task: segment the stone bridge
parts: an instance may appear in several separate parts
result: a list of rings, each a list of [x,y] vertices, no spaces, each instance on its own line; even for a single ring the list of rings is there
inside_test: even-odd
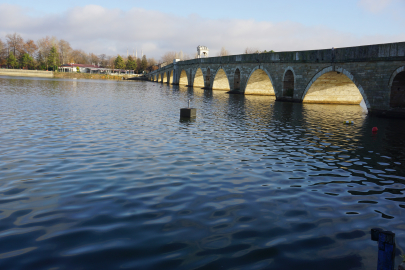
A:
[[[202,58],[184,61],[179,61],[147,74],[149,80],[163,83],[184,85],[191,87],[229,91],[229,93],[252,95],[274,95],[277,101],[286,101],[310,103],[349,104],[359,104],[363,99],[370,114],[392,117],[405,117],[405,42],[320,50],[236,55],[219,57]]]

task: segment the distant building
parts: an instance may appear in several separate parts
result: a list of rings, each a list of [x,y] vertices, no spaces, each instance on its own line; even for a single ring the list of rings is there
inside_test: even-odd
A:
[[[103,69],[96,65],[78,64],[64,64],[59,67],[59,71],[62,72],[77,72],[77,68],[79,68],[80,72],[83,73],[89,73],[93,70]]]
[[[62,65],[58,68],[59,72],[67,72],[76,73],[78,68],[80,72],[81,73],[102,74],[134,74],[134,70],[127,70],[113,69],[100,67],[96,65],[80,64],[65,64],[63,65]]]
[[[209,56],[209,51],[208,47],[204,46],[198,46],[197,49],[197,58],[205,58]]]

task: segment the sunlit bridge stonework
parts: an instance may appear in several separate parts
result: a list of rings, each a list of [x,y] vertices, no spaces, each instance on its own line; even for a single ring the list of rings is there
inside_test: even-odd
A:
[[[309,103],[338,104],[360,104],[363,99],[370,114],[398,117],[405,117],[405,42],[395,43],[321,50],[235,55],[219,57],[198,58],[191,60],[175,62],[148,74],[148,80],[172,84],[186,85],[190,87],[230,91],[230,93],[252,95],[274,95],[277,101],[288,101]]]

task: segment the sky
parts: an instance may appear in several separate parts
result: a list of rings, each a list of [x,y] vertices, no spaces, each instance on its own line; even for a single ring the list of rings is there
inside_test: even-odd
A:
[[[136,48],[139,56],[142,50],[145,55],[159,60],[164,53],[170,51],[181,51],[193,57],[199,44],[210,48],[210,56],[217,56],[223,46],[231,54],[242,54],[247,47],[260,50],[289,51],[321,49],[405,41],[404,24],[405,0],[343,0],[337,1],[315,0],[246,0],[222,1],[218,0],[190,1],[177,0],[173,1],[162,0],[148,1],[129,0],[111,1],[100,0],[96,1],[88,0],[51,1],[45,0],[0,0],[0,38],[4,43],[7,34],[18,33],[26,40],[31,39],[35,40],[47,36],[54,36],[68,41],[74,49],[81,49],[89,53],[113,55],[127,55],[127,49],[131,55]]]

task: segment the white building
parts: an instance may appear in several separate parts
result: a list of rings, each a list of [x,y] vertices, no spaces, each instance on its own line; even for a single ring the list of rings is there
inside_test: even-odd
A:
[[[208,47],[204,46],[198,46],[197,49],[197,58],[205,58],[209,56],[209,51]]]

